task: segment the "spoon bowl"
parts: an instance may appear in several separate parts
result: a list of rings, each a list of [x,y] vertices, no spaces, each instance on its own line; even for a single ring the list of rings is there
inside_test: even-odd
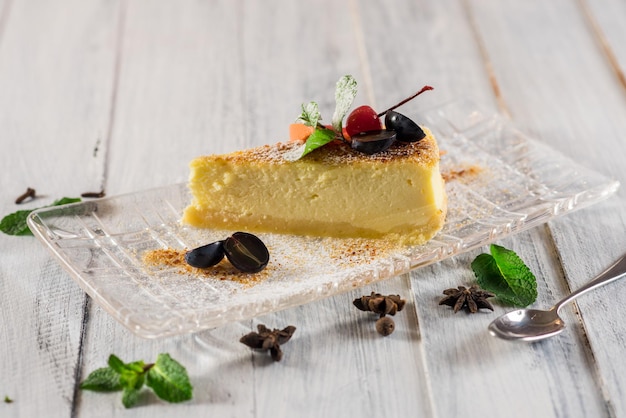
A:
[[[565,324],[558,314],[562,306],[579,296],[601,286],[626,276],[626,253],[621,258],[591,281],[560,301],[548,310],[528,309],[519,309],[501,316],[493,321],[488,328],[491,335],[507,340],[524,341],[536,341],[556,335],[563,331]]]
[[[500,338],[508,340],[533,341],[549,337],[558,334],[564,330],[565,324],[555,310],[519,309],[508,313],[498,318],[491,323],[488,328],[491,334]]]

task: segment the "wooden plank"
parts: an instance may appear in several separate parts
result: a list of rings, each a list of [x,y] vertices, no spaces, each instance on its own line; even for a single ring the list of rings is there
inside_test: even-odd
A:
[[[626,75],[624,69],[626,66],[626,51],[623,47],[623,40],[626,36],[626,29],[622,23],[624,15],[626,17],[626,7],[623,2],[612,0],[608,1],[586,0],[579,0],[579,6],[590,32],[598,47],[603,53],[607,64],[611,69],[622,88],[626,88]]]
[[[350,8],[329,3],[305,10],[288,1],[250,3],[244,8],[233,8],[231,2],[177,3],[147,1],[129,3],[122,45],[119,83],[107,182],[109,192],[133,191],[187,179],[187,162],[198,154],[222,152],[286,139],[288,124],[298,116],[302,102],[317,100],[326,119],[333,113],[335,83],[342,73],[351,73],[363,80]],[[196,338],[187,336],[159,341],[145,341],[132,336],[97,307],[93,307],[87,332],[82,375],[102,365],[112,351],[129,360],[152,357],[165,350],[186,365],[196,388],[194,401],[181,405],[165,405],[148,396],[135,412],[136,416],[172,415],[204,416],[208,404],[212,413],[237,416],[277,414],[318,417],[321,409],[331,415],[366,415],[391,411],[395,415],[417,414],[429,415],[430,407],[413,307],[396,320],[401,328],[388,340],[376,335],[372,321],[351,305],[352,299],[370,290],[366,289],[202,334]],[[285,347],[285,360],[271,367],[266,356],[251,352],[236,340],[254,328],[259,321],[273,327],[298,326],[297,336]],[[77,408],[78,416],[111,416],[121,409],[114,396],[82,393]],[[386,284],[379,289],[407,294],[406,277]],[[386,399],[404,394],[391,405]],[[410,371],[398,379],[399,369]],[[359,95],[368,94],[365,86]]]
[[[428,1],[424,2],[397,1],[392,4],[376,4],[372,2],[363,2],[358,9],[361,16],[363,35],[371,74],[374,105],[383,110],[418,90],[424,85],[434,86],[434,90],[422,95],[397,110],[409,114],[420,110],[432,108],[451,101],[468,98],[489,109],[497,110],[498,106],[489,77],[482,59],[480,47],[475,40],[465,12],[460,3],[451,1],[439,2]]]
[[[516,124],[583,164],[624,182],[625,173],[617,155],[623,155],[626,150],[621,139],[626,113],[626,107],[623,101],[623,88],[589,28],[579,4],[568,2],[554,2],[537,14],[539,3],[489,2],[472,2],[472,11],[480,23],[480,34],[484,39],[502,92]],[[557,300],[571,288],[576,288],[623,252],[624,219],[622,212],[624,192],[622,188],[617,198],[551,223],[550,231],[555,240],[569,286],[552,297]],[[625,373],[612,361],[624,345],[613,337],[624,333],[624,326],[617,321],[606,322],[598,310],[610,289],[587,296],[579,302],[580,314],[593,355],[588,362],[592,371],[597,363],[597,384],[604,399],[604,411],[598,411],[599,416],[620,416],[625,413],[624,394],[618,376]],[[619,298],[623,287],[616,286],[611,290],[614,297]],[[516,51],[515,55],[505,53],[512,49]],[[583,249],[595,248],[594,254]],[[547,30],[558,26],[561,30]],[[584,337],[579,343],[587,343]]]
[[[1,0],[0,3],[0,44],[1,46],[3,36],[9,19],[11,7],[11,0]]]
[[[575,326],[557,340],[532,346],[511,344],[489,339],[485,328],[496,315],[452,315],[436,305],[443,289],[472,283],[474,279],[469,264],[478,252],[473,252],[424,270],[419,270],[412,275],[425,350],[428,374],[432,379],[434,409],[443,416],[465,415],[478,416],[485,412],[479,408],[470,411],[466,406],[469,393],[474,405],[486,405],[498,415],[517,416],[575,416],[604,415],[606,405],[600,391],[595,388],[595,375],[587,370],[570,370],[569,364],[592,364],[585,349],[585,337],[581,328],[575,328],[577,322],[571,315],[565,320]],[[406,16],[418,16],[412,9],[419,6],[368,8],[364,25],[370,29],[366,37],[372,63],[373,83],[378,98],[393,84],[394,91],[412,83],[415,73],[437,81],[444,86],[429,94],[428,98],[443,93],[447,98],[475,96],[479,102],[490,102],[493,108],[509,111],[509,102],[515,99],[512,116],[514,122],[518,121],[519,103],[526,103],[535,90],[527,88],[544,74],[537,74],[538,62],[532,68],[534,73],[512,76],[510,66],[531,67],[529,63],[509,51],[529,50],[528,46],[519,44],[529,37],[539,42],[548,35],[541,29],[543,22],[533,24],[546,7],[516,5],[528,14],[521,20],[513,2],[490,4],[428,2],[420,5],[420,17],[410,20]],[[540,293],[537,305],[549,306],[555,295],[561,295],[566,291],[558,261],[554,258],[550,234],[540,229],[504,241],[504,245],[516,250],[538,275]],[[401,51],[413,57],[420,57],[419,66],[402,65],[401,58],[394,59],[387,49],[376,48],[378,39],[392,39],[393,51]],[[543,118],[532,126],[549,133],[554,126],[553,119]],[[404,22],[395,30],[389,26],[375,24],[381,22]],[[526,25],[523,36],[512,25]],[[507,308],[497,307],[496,314],[504,313]],[[556,94],[539,89],[538,95]],[[533,245],[533,241],[546,243],[547,247]],[[555,386],[554,381],[573,382]],[[516,88],[514,95],[503,88]]]
[[[123,13],[123,37],[119,45],[118,87],[114,105],[112,135],[108,162],[107,189],[114,194],[137,191],[187,180],[188,172],[187,165],[192,156],[226,150],[230,143],[222,139],[232,137],[236,141],[241,141],[243,112],[239,69],[242,65],[238,51],[239,15],[229,2],[191,2],[144,1],[127,3]],[[133,335],[95,305],[91,309],[83,355],[82,378],[95,369],[103,366],[111,352],[128,361],[140,360],[153,361],[160,352],[167,352],[187,367],[194,386],[194,401],[180,405],[165,404],[147,391],[134,412],[137,416],[204,416],[208,404],[216,414],[231,414],[233,409],[245,417],[251,409],[252,385],[245,383],[252,379],[250,369],[227,371],[236,360],[228,350],[212,349],[197,343],[191,336],[161,340],[144,340]],[[124,410],[118,393],[105,396],[96,393],[80,392],[76,409],[77,416],[96,417],[114,416]],[[231,389],[230,381],[237,382]]]
[[[559,249],[564,249],[559,254],[564,266],[564,273],[568,280],[570,290],[575,290],[604,270],[626,251],[626,241],[623,232],[626,221],[624,210],[625,199],[613,199],[599,206],[571,215],[567,222],[561,222],[553,230],[553,235]],[[626,283],[622,280],[582,297],[566,309],[577,314],[577,319],[583,322],[586,335],[593,353],[593,361],[590,365],[598,375],[598,386],[602,391],[607,404],[606,408],[610,416],[621,416],[626,412],[625,392],[623,378],[626,368],[622,363],[615,360],[624,351],[626,327],[623,322],[623,312],[618,302],[626,296]]]
[[[410,300],[405,309],[394,317],[397,331],[385,338],[375,332],[376,315],[357,310],[351,303],[354,299],[375,291],[384,294],[398,294],[406,299],[410,296],[409,277],[399,277],[325,300],[275,314],[282,322],[302,324],[296,339],[285,348],[290,356],[285,366],[259,368],[264,363],[255,358],[255,381],[258,413],[266,417],[275,411],[281,416],[290,416],[297,412],[299,416],[344,416],[351,412],[358,416],[402,416],[411,412],[419,416],[431,416],[430,392],[422,358],[419,326],[414,304]],[[271,388],[273,380],[282,382],[281,394],[262,388]]]
[[[69,1],[62,7],[39,1],[11,2],[0,2],[0,142],[1,189],[0,213],[4,215],[19,209],[29,209],[51,203],[54,199],[100,188],[104,166],[98,144],[102,141],[107,129],[113,58],[111,44],[115,38],[116,4],[108,1],[96,2]],[[0,306],[0,376],[0,392],[14,400],[11,404],[2,404],[1,416],[71,415],[83,322],[84,294],[52,258],[49,252],[32,237],[14,237],[1,234],[0,239],[0,290],[3,296]],[[35,188],[39,198],[19,206],[12,203],[28,186]]]
[[[489,410],[495,414],[515,417],[534,416],[556,417],[561,416],[583,417],[588,416],[603,416],[605,406],[601,394],[596,388],[593,373],[585,367],[571,368],[569,364],[590,365],[583,332],[574,315],[566,311],[562,319],[569,325],[564,335],[542,343],[528,344],[497,340],[487,333],[488,324],[498,316],[512,309],[493,301],[495,312],[487,311],[472,315],[462,312],[454,314],[450,308],[437,306],[444,289],[476,283],[470,264],[480,252],[488,252],[488,247],[479,251],[474,251],[414,273],[413,278],[427,361],[428,372],[433,378],[435,404],[441,416],[453,416],[465,413],[468,395],[474,405],[489,405]],[[547,238],[544,230],[538,228],[497,243],[517,252],[537,276],[539,295],[535,307],[550,307],[556,295],[562,294],[567,290],[559,270],[554,266],[553,253],[545,250],[543,243]],[[480,416],[481,410],[469,411],[469,416]]]
[[[190,1],[179,4],[135,2],[129,4],[125,14],[124,39],[121,45],[120,76],[115,108],[109,171],[107,181],[113,193],[131,192],[186,181],[188,174],[187,164],[195,156],[210,152],[221,152],[234,149],[243,136],[242,90],[239,53],[240,24],[235,15],[235,9],[229,3],[216,1],[201,5],[193,5]]]

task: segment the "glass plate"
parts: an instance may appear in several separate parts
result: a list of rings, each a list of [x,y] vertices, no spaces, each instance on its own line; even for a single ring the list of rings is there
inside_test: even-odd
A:
[[[272,258],[267,268],[250,280],[234,280],[226,267],[204,274],[183,271],[181,267],[147,266],[143,258],[147,251],[168,248],[180,249],[191,248],[225,237],[224,231],[199,230],[179,223],[182,211],[191,199],[185,184],[179,184],[142,192],[34,211],[28,220],[31,229],[50,249],[80,286],[112,316],[139,336],[152,338],[199,331],[306,303],[404,273],[532,227],[573,210],[598,202],[616,191],[619,183],[582,167],[546,146],[528,138],[499,117],[486,114],[469,101],[460,101],[421,113],[415,117],[434,132],[444,153],[441,162],[442,172],[450,178],[446,185],[449,203],[449,211],[444,229],[427,245],[401,248],[379,248],[377,244],[335,239],[265,234],[258,234],[268,246]]]

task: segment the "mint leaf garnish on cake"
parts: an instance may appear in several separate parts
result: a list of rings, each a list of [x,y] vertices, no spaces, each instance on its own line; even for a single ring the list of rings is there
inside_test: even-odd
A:
[[[335,93],[336,107],[333,115],[332,124],[332,129],[324,126],[320,124],[321,117],[318,106],[316,102],[310,102],[306,105],[302,104],[302,112],[296,122],[301,123],[312,128],[312,132],[307,138],[305,143],[293,149],[284,155],[284,158],[289,161],[296,161],[314,150],[323,146],[336,139],[344,140],[342,132],[342,128],[343,120],[352,104],[357,92],[357,81],[350,75],[344,75],[336,84],[336,89]]]
[[[343,120],[352,105],[357,93],[357,81],[350,75],[345,75],[339,79],[336,85],[335,97],[336,105],[332,120],[332,125],[335,131],[341,135]]]

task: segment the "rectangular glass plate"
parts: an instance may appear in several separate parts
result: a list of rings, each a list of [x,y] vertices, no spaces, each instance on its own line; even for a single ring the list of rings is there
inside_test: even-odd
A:
[[[602,200],[617,191],[618,183],[577,164],[544,145],[528,138],[499,117],[484,113],[469,101],[459,101],[412,116],[433,131],[443,152],[440,169],[450,178],[446,185],[449,203],[448,215],[444,229],[427,245],[392,249],[335,239],[266,234],[259,234],[270,250],[272,260],[256,281],[248,283],[230,279],[221,269],[207,275],[185,271],[180,267],[147,267],[143,258],[147,251],[169,248],[178,249],[193,248],[227,236],[224,231],[200,230],[179,223],[182,211],[190,200],[186,185],[179,184],[142,192],[34,211],[28,219],[29,226],[36,236],[43,241],[80,286],[113,317],[139,336],[151,338],[194,332],[306,303],[404,273],[421,266],[433,263],[545,222],[557,216]]]

